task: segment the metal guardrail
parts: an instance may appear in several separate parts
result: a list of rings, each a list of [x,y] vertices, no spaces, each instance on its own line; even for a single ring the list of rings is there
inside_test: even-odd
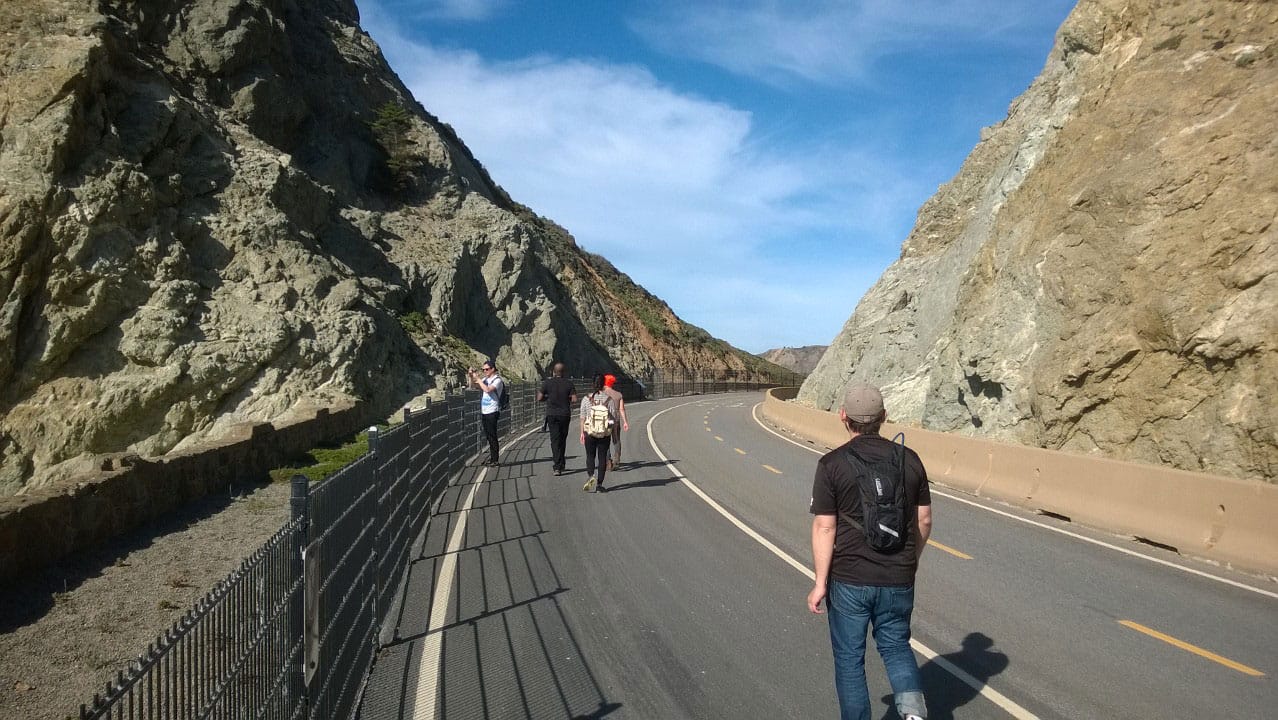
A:
[[[325,720],[353,717],[377,650],[391,642],[397,602],[414,541],[420,536],[443,489],[484,444],[478,416],[478,391],[454,392],[416,412],[405,411],[404,422],[385,431],[370,430],[370,452],[314,485],[301,475],[292,478],[289,521],[165,632],[80,709],[81,720],[190,720],[214,718],[221,720]],[[659,372],[643,380],[619,378],[618,387],[628,398],[660,398],[682,394],[762,389],[778,383],[723,375]],[[502,436],[541,421],[542,411],[535,399],[538,384],[510,383],[510,406],[498,423]],[[580,392],[590,381],[574,378]]]

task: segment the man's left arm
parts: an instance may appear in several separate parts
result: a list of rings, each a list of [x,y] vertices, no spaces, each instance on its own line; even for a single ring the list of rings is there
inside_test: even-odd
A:
[[[618,403],[619,411],[622,421],[623,430],[628,432],[629,428],[626,412],[624,398],[619,398]]]
[[[920,557],[926,546],[932,530],[933,523],[930,490],[930,485],[927,477],[926,470],[921,461],[916,459],[918,465],[917,470],[920,484],[918,490],[915,527],[917,532],[916,549],[916,559]]]

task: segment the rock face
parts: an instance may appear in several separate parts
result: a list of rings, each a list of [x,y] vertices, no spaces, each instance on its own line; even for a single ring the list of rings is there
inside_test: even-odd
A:
[[[884,384],[890,415],[926,427],[1245,478],[1275,480],[1278,470],[1278,287],[1278,15],[1272,2],[1083,0],[1065,22],[1041,76],[1012,105],[1005,121],[988,129],[955,178],[924,205],[899,259],[868,292],[800,394],[800,401],[831,409],[847,383],[857,379]]]
[[[813,345],[809,346],[776,348],[759,354],[759,357],[799,374],[805,375],[809,374],[814,370],[828,346],[822,345]]]
[[[129,451],[148,457],[227,433],[242,422],[279,420],[357,401],[383,417],[405,401],[460,378],[459,370],[483,355],[495,356],[507,377],[537,377],[555,357],[581,371],[614,367],[638,375],[656,365],[767,370],[763,363],[682,323],[668,308],[599,258],[587,257],[564,231],[515,202],[495,184],[452,131],[416,104],[361,28],[353,0],[34,0],[0,7],[0,494],[58,481],[92,466],[94,453]],[[393,147],[372,128],[383,108],[406,110],[399,144]]]

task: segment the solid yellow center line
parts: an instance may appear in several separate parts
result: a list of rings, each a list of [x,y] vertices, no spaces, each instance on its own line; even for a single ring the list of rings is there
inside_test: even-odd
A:
[[[739,448],[734,448],[735,452],[736,452],[741,455],[746,455],[747,453],[743,450]]]
[[[1233,661],[1211,652],[1129,620],[1119,620],[1119,624],[1160,640],[1174,646],[1223,665],[1239,672],[1255,677],[1264,677],[1265,673],[1245,665]]]
[[[713,437],[718,441],[723,442],[723,438],[717,435]]]
[[[784,473],[779,470],[769,465],[764,464],[763,467],[771,472],[779,475]]]
[[[930,539],[929,538],[928,544],[961,559],[972,560],[972,556],[966,554],[962,552]]]

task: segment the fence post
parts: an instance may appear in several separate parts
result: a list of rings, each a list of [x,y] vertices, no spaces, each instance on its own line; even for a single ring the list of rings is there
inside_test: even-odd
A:
[[[386,535],[387,518],[385,516],[384,498],[386,493],[386,480],[388,473],[384,472],[379,451],[381,442],[380,433],[378,426],[369,426],[368,431],[369,454],[372,460],[372,483],[375,495],[374,512],[367,520],[374,538],[372,556],[368,559],[373,569],[373,589],[371,601],[372,627],[370,639],[373,645],[372,652],[376,653],[380,646],[379,606],[378,601],[383,591],[384,579],[381,572],[382,544]],[[408,423],[410,419],[409,409],[404,408],[404,422]],[[411,426],[406,430],[411,433]]]
[[[296,474],[291,478],[290,519],[295,525],[291,540],[290,563],[291,575],[297,581],[296,590],[290,599],[289,622],[289,633],[298,650],[296,660],[290,669],[290,695],[294,703],[300,703],[305,716],[307,707],[306,684],[307,672],[307,651],[305,639],[306,597],[305,566],[304,557],[308,527],[309,479],[304,475]]]

